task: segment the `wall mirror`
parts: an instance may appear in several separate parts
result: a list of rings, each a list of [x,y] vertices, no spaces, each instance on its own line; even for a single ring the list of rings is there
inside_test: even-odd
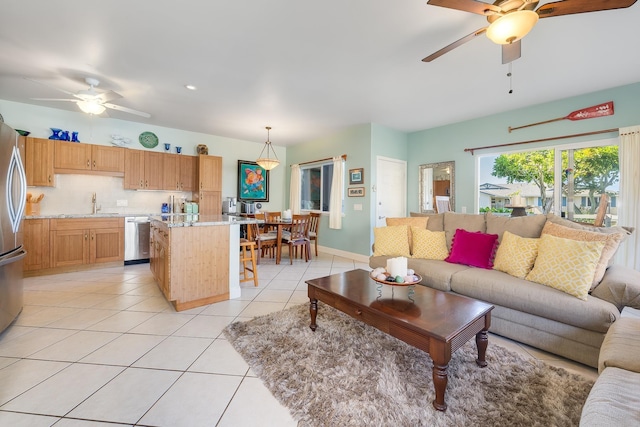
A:
[[[419,166],[419,199],[420,212],[426,213],[437,212],[442,212],[447,210],[455,211],[455,161],[424,164]],[[447,198],[448,196],[448,210],[446,205]],[[440,201],[439,208],[436,199]]]

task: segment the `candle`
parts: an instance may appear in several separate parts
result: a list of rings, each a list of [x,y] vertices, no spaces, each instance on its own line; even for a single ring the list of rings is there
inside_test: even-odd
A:
[[[395,258],[387,259],[387,271],[390,275],[394,277],[399,276],[403,277],[407,275],[407,264],[408,260],[404,257],[399,257]]]

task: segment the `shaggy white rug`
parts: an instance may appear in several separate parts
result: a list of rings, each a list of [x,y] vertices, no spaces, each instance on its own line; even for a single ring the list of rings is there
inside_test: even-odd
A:
[[[287,407],[301,426],[556,426],[578,426],[582,407],[593,384],[590,380],[535,360],[530,360],[492,343],[490,338],[486,358],[489,366],[480,369],[475,362],[477,355],[474,339],[453,354],[448,370],[449,378],[445,398],[449,408],[444,413],[433,409],[434,389],[432,379],[432,361],[427,354],[334,309],[319,303],[316,332],[311,331],[308,305],[302,305],[244,322],[233,323],[224,330],[225,335],[280,402]]]

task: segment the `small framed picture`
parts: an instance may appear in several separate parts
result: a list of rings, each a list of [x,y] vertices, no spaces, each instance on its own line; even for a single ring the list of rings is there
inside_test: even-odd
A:
[[[348,188],[348,196],[351,197],[364,197],[365,193],[365,188],[363,187],[356,187],[352,188]]]
[[[350,169],[349,172],[349,184],[352,185],[360,184],[364,184],[364,173],[363,168],[358,168],[356,169]]]

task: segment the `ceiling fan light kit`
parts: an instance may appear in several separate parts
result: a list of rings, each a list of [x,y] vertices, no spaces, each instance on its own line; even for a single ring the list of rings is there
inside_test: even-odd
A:
[[[529,10],[521,10],[512,12],[499,17],[488,26],[486,33],[487,37],[496,44],[510,44],[521,39],[530,32],[538,21],[539,17],[536,12]]]
[[[104,112],[106,109],[104,106],[94,100],[87,100],[85,101],[78,101],[77,104],[78,106],[83,112],[94,115],[98,115]]]
[[[258,159],[256,161],[257,164],[266,170],[271,170],[278,166],[280,162],[276,155],[275,151],[272,147],[271,142],[269,138],[269,132],[271,127],[267,126],[266,128],[268,133],[268,137]],[[272,159],[270,156],[270,152],[272,152],[274,157]],[[266,148],[266,157],[263,156],[265,151]]]

